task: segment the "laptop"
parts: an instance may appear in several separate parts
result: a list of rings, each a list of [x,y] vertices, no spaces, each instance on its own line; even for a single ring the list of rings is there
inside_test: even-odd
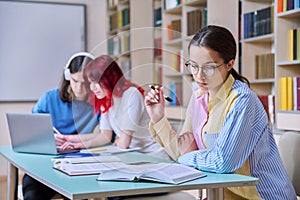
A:
[[[6,113],[9,131],[11,142],[12,147],[15,152],[29,153],[44,154],[49,154],[54,155],[73,152],[79,150],[71,150],[61,151],[56,145],[53,128],[52,120],[50,114],[43,114],[21,113]]]

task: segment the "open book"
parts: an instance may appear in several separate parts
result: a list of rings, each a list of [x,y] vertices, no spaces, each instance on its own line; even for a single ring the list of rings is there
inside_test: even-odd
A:
[[[99,175],[97,179],[102,181],[106,180],[125,181],[134,181],[145,180],[159,182],[163,183],[178,184],[206,176],[204,173],[198,170],[181,164],[175,163],[147,163],[149,164],[133,165],[127,165],[123,167],[104,171]]]

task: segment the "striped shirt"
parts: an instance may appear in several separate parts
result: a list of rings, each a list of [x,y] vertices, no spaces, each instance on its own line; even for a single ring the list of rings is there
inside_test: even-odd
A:
[[[274,200],[278,199],[295,200],[296,196],[295,192],[282,163],[273,135],[269,126],[267,116],[262,105],[257,96],[247,85],[240,81],[236,80],[230,75],[222,87],[217,93],[215,98],[208,101],[208,115],[207,120],[202,129],[202,141],[206,149],[200,149],[186,154],[179,157],[178,161],[183,164],[197,168],[204,171],[219,173],[235,173],[253,176],[259,178],[259,184],[255,187],[253,186],[225,188],[225,199],[267,199]],[[166,135],[168,125],[164,125],[160,124],[159,127],[153,124],[152,131],[152,135],[160,138],[161,143],[164,147],[168,147],[168,141],[163,136],[162,130]]]

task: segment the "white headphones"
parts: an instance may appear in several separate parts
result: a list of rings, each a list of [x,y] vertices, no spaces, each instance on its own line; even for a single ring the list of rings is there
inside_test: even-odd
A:
[[[87,57],[93,60],[96,58],[91,54],[87,52],[80,52],[78,53],[77,53],[71,56],[71,57],[68,61],[65,67],[64,68],[64,74],[65,80],[70,80],[70,71],[69,66],[74,58],[81,56]],[[84,62],[83,62],[83,63],[87,64]]]

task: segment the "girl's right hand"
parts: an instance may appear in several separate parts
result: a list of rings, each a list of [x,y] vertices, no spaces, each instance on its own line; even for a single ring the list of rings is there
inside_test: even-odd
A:
[[[145,97],[145,103],[146,109],[149,115],[152,122],[152,123],[156,123],[164,117],[165,113],[165,101],[163,92],[163,88],[155,87],[155,90],[151,89]]]
[[[67,139],[63,134],[57,133],[55,134],[54,135],[57,147],[58,146],[60,146],[64,144],[67,140]]]

